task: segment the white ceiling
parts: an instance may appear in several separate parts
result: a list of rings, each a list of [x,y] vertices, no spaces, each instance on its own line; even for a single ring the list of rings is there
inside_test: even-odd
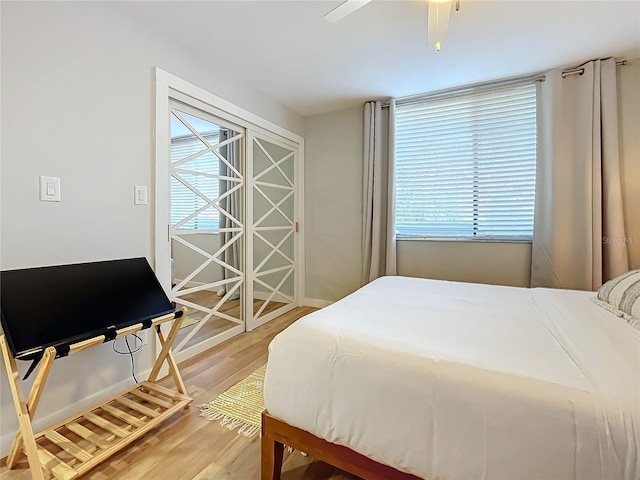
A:
[[[442,52],[436,52],[427,46],[427,1],[374,1],[334,25],[321,18],[342,1],[293,1],[179,1],[110,3],[117,12],[158,31],[175,42],[226,69],[251,86],[263,91],[302,115],[308,115],[343,109],[370,99],[407,95],[461,85],[537,72],[601,57],[632,58],[640,56],[640,0],[628,1],[541,1],[512,0],[508,1],[462,0],[461,12],[452,12],[447,36],[442,43]]]

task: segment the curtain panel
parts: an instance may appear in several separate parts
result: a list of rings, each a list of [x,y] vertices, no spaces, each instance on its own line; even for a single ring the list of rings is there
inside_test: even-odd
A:
[[[391,100],[389,108],[383,109],[381,101],[367,102],[364,109],[363,219],[362,272],[362,284],[366,284],[380,276],[397,274],[395,220],[395,186],[394,163],[395,133],[395,101]]]
[[[242,190],[237,190],[227,195],[224,194],[231,190],[237,183],[221,178],[219,178],[219,208],[235,218],[242,218],[242,210],[241,200]],[[226,159],[236,170],[241,171],[241,164],[239,141],[234,141],[219,148],[220,155]],[[235,241],[222,252],[221,260],[236,269],[240,269],[240,241]],[[219,173],[220,177],[235,177],[234,173],[223,161],[219,159]],[[227,229],[237,227],[235,223],[225,215],[219,213],[220,223],[220,229]],[[232,232],[221,231],[219,235],[219,242],[220,248],[231,240],[236,233]],[[234,136],[234,132],[221,128],[219,143],[226,141]],[[227,280],[237,277],[236,273],[221,266],[223,280]],[[229,288],[235,285],[226,283],[218,292],[219,297],[224,296]],[[241,296],[239,290],[228,299],[233,301]]]
[[[567,74],[560,69],[546,73],[546,82],[538,82],[538,146],[531,277],[531,286],[584,290],[596,290],[607,280],[628,271],[627,250],[625,240],[618,145],[616,67],[614,59],[591,61],[580,66],[579,73]]]

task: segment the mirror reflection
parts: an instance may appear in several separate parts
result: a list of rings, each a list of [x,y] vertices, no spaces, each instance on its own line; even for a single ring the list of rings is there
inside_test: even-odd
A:
[[[243,191],[241,134],[208,120],[173,108],[171,118],[171,137],[170,186],[171,218],[172,295],[177,305],[189,308],[189,314],[179,333],[174,351],[178,352],[242,324],[242,231]]]

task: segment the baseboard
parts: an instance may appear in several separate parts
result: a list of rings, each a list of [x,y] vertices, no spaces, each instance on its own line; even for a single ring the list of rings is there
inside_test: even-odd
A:
[[[331,301],[318,299],[305,298],[303,302],[305,306],[308,306],[316,308],[323,308],[328,306],[335,302]]]
[[[272,292],[258,291],[254,291],[253,294],[254,298],[260,300],[267,300],[270,296]],[[198,287],[205,284],[201,282],[190,281],[186,283],[185,288],[189,288]],[[277,293],[270,301],[276,302],[280,302],[289,303],[288,299],[282,298],[281,299]],[[217,286],[219,287],[204,289],[208,291],[216,293],[219,289],[224,289],[224,285]],[[182,282],[182,279],[176,279],[176,284]]]
[[[253,291],[253,295],[254,299],[261,300],[268,300],[272,292]],[[285,298],[281,297],[277,294],[269,301],[274,302],[291,303]]]

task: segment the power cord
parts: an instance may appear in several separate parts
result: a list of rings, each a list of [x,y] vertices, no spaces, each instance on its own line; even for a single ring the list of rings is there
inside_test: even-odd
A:
[[[133,336],[139,343],[138,346],[135,342],[133,351],[129,343],[129,336],[124,336],[125,343],[127,347],[127,351],[119,351],[116,347],[117,338],[113,343],[112,346],[113,351],[117,354],[125,355],[129,355],[131,360],[131,374],[135,382],[138,383],[137,379],[135,375],[135,362],[133,353],[139,352],[143,345],[143,341],[138,335],[134,333]]]

